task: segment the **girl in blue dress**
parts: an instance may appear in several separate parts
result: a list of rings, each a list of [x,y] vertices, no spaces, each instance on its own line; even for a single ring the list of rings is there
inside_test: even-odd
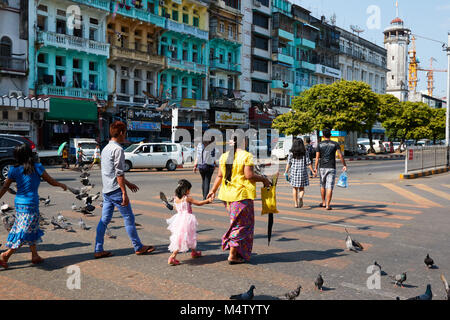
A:
[[[41,164],[34,161],[34,156],[31,149],[28,145],[24,144],[14,149],[14,156],[16,161],[16,165],[10,168],[7,178],[0,192],[0,200],[13,182],[17,183],[17,193],[15,197],[15,221],[8,235],[6,246],[8,250],[0,254],[0,267],[8,268],[7,262],[13,253],[24,244],[29,244],[32,255],[32,263],[37,264],[44,261],[38,254],[36,244],[43,241],[41,239],[44,233],[39,226],[39,199],[38,190],[41,177],[51,185],[67,190],[67,186],[54,180],[50,177]]]

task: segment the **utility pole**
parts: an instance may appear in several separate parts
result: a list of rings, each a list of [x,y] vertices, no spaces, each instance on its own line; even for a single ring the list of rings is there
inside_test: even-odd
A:
[[[446,125],[446,146],[449,147],[450,141],[450,125],[449,121],[450,103],[450,31],[448,34],[448,45],[446,49],[447,53],[448,60],[447,79],[447,100]]]

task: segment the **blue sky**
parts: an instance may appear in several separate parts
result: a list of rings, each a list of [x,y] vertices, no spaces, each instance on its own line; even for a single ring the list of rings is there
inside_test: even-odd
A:
[[[396,16],[395,0],[290,0],[291,2],[299,5],[309,10],[313,16],[318,17],[325,15],[328,19],[336,13],[336,25],[350,31],[350,25],[356,25],[365,30],[360,36],[384,47],[383,42],[383,31]],[[399,14],[406,26],[415,34],[447,43],[450,30],[450,0],[398,0]],[[420,67],[428,69],[431,56],[438,61],[433,62],[433,68],[447,70],[447,55],[442,49],[442,44],[417,37],[416,42],[417,55],[421,63]],[[435,87],[434,96],[441,97],[446,97],[446,73],[435,73]],[[381,25],[379,29],[371,23],[370,18],[371,14],[367,13],[368,8],[373,5],[379,8]],[[419,76],[418,91],[427,89],[426,72],[420,71]]]

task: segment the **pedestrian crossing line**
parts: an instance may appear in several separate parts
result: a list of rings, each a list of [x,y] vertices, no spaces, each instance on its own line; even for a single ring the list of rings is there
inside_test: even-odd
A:
[[[294,238],[301,242],[311,243],[321,245],[326,245],[333,248],[339,243],[341,247],[345,247],[345,239],[339,239],[327,237],[322,237],[309,235],[302,233],[302,234],[290,232],[279,231],[278,233],[283,236],[289,238]],[[228,227],[228,222],[222,222],[207,220],[197,217],[197,220],[202,227],[213,227],[218,229],[225,233]],[[134,208],[134,212],[142,214],[156,218],[160,217],[160,214],[153,211],[151,211]],[[257,227],[255,225],[255,233],[260,234],[267,234],[267,228]],[[265,217],[255,217],[255,220],[266,223],[267,221]],[[372,245],[368,243],[363,243],[363,246],[370,248]],[[281,223],[284,224],[291,225],[293,224],[287,223]],[[223,216],[221,213],[217,215]],[[275,234],[275,228],[274,231]]]
[[[3,300],[65,300],[64,298],[46,290],[41,289],[33,285],[15,279],[11,277],[0,275],[0,299]]]
[[[102,260],[88,260],[77,263],[82,273],[97,279],[111,282],[116,285],[149,295],[154,296],[158,299],[181,299],[185,300],[200,299],[228,299],[223,297],[212,294],[205,289],[199,288],[180,280],[172,280],[157,277],[158,272],[153,272],[152,276],[124,267],[118,267],[113,258]],[[241,265],[243,281],[258,281],[292,289],[292,283],[308,283],[305,279],[295,277],[250,263],[250,264]],[[338,260],[345,257],[336,256],[342,249],[333,249],[323,252],[305,251],[306,258],[303,262],[329,267],[343,269],[352,262],[343,262]],[[230,274],[230,267],[226,261],[228,253],[224,252],[223,260],[214,263],[202,264],[199,260],[199,267],[215,273],[219,272],[226,276]],[[254,243],[254,257],[258,255],[287,255],[291,257],[292,253],[273,247],[268,247]],[[109,251],[122,250],[130,245],[126,235],[114,240],[107,244]],[[152,254],[148,257],[153,260],[158,260],[158,267],[166,268],[169,252],[166,254]],[[68,233],[64,236],[90,239],[86,233],[76,234]],[[332,255],[333,257],[315,261],[314,256]],[[64,250],[52,254],[52,257],[65,256]],[[215,238],[199,235],[205,241],[217,240]],[[134,256],[131,247],[129,255]],[[171,290],[175,291],[179,294],[173,294]],[[184,261],[180,259],[183,264],[188,265]],[[234,275],[233,280],[238,281]],[[140,283],[135,283],[138,278]],[[193,261],[189,257],[187,261]],[[173,270],[171,266],[168,270]],[[142,257],[137,259],[146,259]]]
[[[357,208],[353,209],[343,208],[338,207],[338,203],[332,202],[333,208],[333,213],[344,214],[358,214],[363,215],[369,217],[380,217],[389,219],[406,220],[411,220],[415,218],[412,216],[398,215],[390,214],[390,209],[386,210],[378,209],[378,212],[367,212],[363,210],[357,210]],[[324,212],[324,208],[321,208],[317,206],[307,206],[306,202],[302,209],[314,212]],[[293,203],[291,199],[281,197],[277,197],[277,206],[293,208],[293,204],[287,204],[283,201],[278,201],[279,199],[284,200],[289,200]],[[366,210],[374,210],[369,208]]]
[[[337,232],[340,233],[345,233],[344,227],[336,227],[332,225],[327,222],[320,222],[325,225],[316,226],[316,222],[308,223],[300,222],[296,222],[296,226],[307,228],[312,228],[320,230]],[[374,237],[383,239],[388,237],[392,234],[388,232],[378,231],[368,229],[366,230],[357,230],[353,231],[353,233],[370,237]],[[145,206],[158,206],[162,208],[165,207],[162,203],[143,201],[136,200],[132,200],[132,203],[141,204]],[[216,207],[221,210],[226,214],[223,204],[215,204],[211,205],[213,208]],[[206,210],[205,213],[209,213],[209,207],[207,212]],[[195,210],[197,211],[199,208],[196,207]],[[222,213],[218,215],[223,216]],[[291,225],[293,223],[286,223]],[[204,210],[206,209],[202,208]]]
[[[405,189],[393,184],[389,183],[382,183],[381,185],[394,192],[408,199],[418,205],[425,205],[429,207],[444,207],[438,203],[434,202],[423,197],[417,194]]]
[[[339,201],[348,201],[352,203],[356,202],[357,203],[374,204],[392,206],[412,207],[415,208],[430,208],[430,206],[421,204],[411,203],[386,202],[382,201],[370,200],[359,199],[353,198],[349,198],[337,197],[333,194],[332,203],[336,200]],[[321,196],[319,195],[313,195],[307,194],[304,196],[308,197],[318,199],[321,201]],[[277,191],[277,194],[292,196],[292,193],[281,192]]]
[[[442,184],[442,186],[449,188],[450,188],[450,185],[448,184]]]
[[[422,184],[414,184],[413,186],[424,191],[431,193],[437,196],[445,199],[450,201],[450,195],[448,192],[444,192],[439,190],[434,189],[426,185]]]

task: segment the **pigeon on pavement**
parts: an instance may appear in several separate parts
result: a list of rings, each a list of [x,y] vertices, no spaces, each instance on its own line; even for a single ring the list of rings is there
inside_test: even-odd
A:
[[[73,203],[71,207],[72,210],[75,211],[76,211],[77,207],[74,203]]]
[[[450,290],[449,285],[444,275],[442,273],[440,277],[444,284],[444,286],[446,293],[447,300],[450,300]]]
[[[82,230],[88,230],[92,227],[88,227],[85,223],[81,217],[78,224]]]
[[[431,286],[432,285],[428,284],[426,290],[424,294],[414,297],[406,299],[408,300],[432,300],[432,293]]]
[[[425,265],[429,268],[432,268],[434,266],[434,262],[432,258],[431,259],[428,253],[426,257],[424,260]]]
[[[345,227],[345,231],[347,232],[346,242],[346,246],[349,251],[359,252],[358,251],[358,250],[362,251],[363,250],[363,246],[359,243],[360,242],[353,240]]]
[[[321,274],[320,272],[314,283],[315,284],[315,288],[321,291],[323,291],[322,289],[324,281]]]
[[[399,286],[398,285],[400,284],[403,288],[403,282],[406,281],[407,277],[407,272],[403,272],[405,273],[394,275],[396,276],[390,276],[395,282],[394,286],[395,285]]]
[[[50,197],[49,194],[46,200],[45,198],[44,205],[47,206],[49,205],[51,200],[50,201]]]
[[[13,209],[6,203],[4,201],[1,207],[0,205],[0,210],[3,212],[7,212]]]
[[[247,292],[235,295],[230,296],[230,300],[253,300],[254,296],[254,292],[255,286],[253,285],[252,284],[250,288]]]
[[[297,289],[294,290],[285,294],[284,296],[285,296],[287,300],[295,300],[299,295],[301,291],[302,287],[300,284],[297,288]]]

